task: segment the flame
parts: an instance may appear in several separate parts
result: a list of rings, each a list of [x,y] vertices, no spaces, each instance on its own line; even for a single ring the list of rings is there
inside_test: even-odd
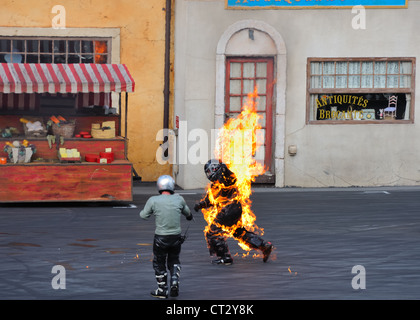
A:
[[[94,42],[95,48],[95,63],[106,63],[107,59],[107,56],[105,55],[100,55],[100,53],[107,53],[107,41],[96,41]]]
[[[251,258],[255,260],[255,259],[259,259],[264,257],[265,256],[261,253],[253,253],[251,256],[250,251],[248,251],[245,253],[241,252],[243,253],[236,252],[233,256],[234,257],[240,257],[243,259]],[[277,260],[277,255],[273,252],[272,254],[271,252],[270,259],[273,260]]]
[[[235,184],[230,187],[238,189],[233,199],[229,199],[218,196],[220,190],[227,187],[218,182],[210,183],[207,186],[206,191],[213,206],[202,210],[204,217],[208,224],[204,231],[206,234],[217,215],[224,206],[234,201],[240,202],[242,206],[242,216],[238,223],[230,227],[222,225],[218,225],[222,230],[226,232],[227,236],[232,237],[237,228],[243,227],[247,230],[263,236],[264,230],[256,225],[256,217],[251,208],[252,202],[250,198],[252,192],[251,187],[251,182],[255,181],[255,177],[264,173],[265,169],[263,165],[255,159],[258,147],[262,144],[261,137],[257,131],[262,127],[257,123],[261,117],[256,110],[258,94],[256,86],[253,92],[249,93],[240,113],[237,118],[230,118],[219,132],[214,153],[216,158],[222,160],[235,175],[237,180]],[[237,238],[240,247],[244,250],[248,251],[252,249],[246,243]]]

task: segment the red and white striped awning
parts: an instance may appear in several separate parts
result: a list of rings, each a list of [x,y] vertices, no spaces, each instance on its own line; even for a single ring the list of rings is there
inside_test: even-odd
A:
[[[0,63],[0,92],[5,93],[42,93],[46,92],[51,93],[85,93],[92,92],[96,93],[103,92],[134,92],[135,83],[127,68],[124,64],[48,64],[42,63],[38,64],[30,63]]]

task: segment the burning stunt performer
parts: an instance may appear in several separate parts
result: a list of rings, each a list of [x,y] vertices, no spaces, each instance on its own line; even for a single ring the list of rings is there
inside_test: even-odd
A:
[[[185,239],[181,234],[180,218],[181,214],[185,216],[187,220],[192,220],[193,216],[183,197],[174,193],[175,183],[172,177],[168,175],[158,177],[157,184],[158,191],[160,195],[150,197],[146,203],[144,208],[140,213],[140,218],[147,219],[153,214],[155,217],[156,226],[153,247],[153,266],[158,286],[156,290],[152,291],[151,295],[158,298],[168,298],[168,292],[167,273],[166,264],[170,272],[170,295],[174,297],[178,296],[179,290],[179,279],[181,267],[179,257],[181,246]]]
[[[263,262],[267,261],[272,250],[273,246],[270,242],[265,241],[258,235],[245,229],[240,222],[242,214],[242,205],[237,199],[238,188],[235,186],[236,180],[235,174],[222,162],[218,160],[212,159],[205,164],[204,169],[206,176],[212,183],[206,194],[205,199],[194,205],[194,210],[196,211],[218,205],[216,216],[208,227],[205,234],[209,251],[211,256],[215,255],[219,258],[211,262],[214,264],[221,264],[228,265],[233,262],[227,243],[227,235],[223,228],[226,227],[233,228],[233,237],[238,240],[243,242],[250,248],[257,250],[261,250],[263,254]]]

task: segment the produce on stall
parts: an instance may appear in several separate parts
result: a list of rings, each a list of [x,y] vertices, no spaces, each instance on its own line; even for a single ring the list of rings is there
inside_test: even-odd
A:
[[[94,106],[95,113],[87,112],[76,103],[72,112],[62,113],[63,107],[55,109],[54,104],[49,105],[48,112],[35,105],[7,106],[0,104],[0,139],[5,147],[0,150],[0,180],[2,184],[0,191],[0,202],[61,201],[132,201],[133,164],[127,159],[127,126],[128,92],[134,92],[134,82],[125,65],[107,64],[85,64],[80,67],[76,64],[69,65],[45,64],[10,64],[0,63],[0,92],[4,94],[53,95],[58,103],[61,95],[73,95],[76,101],[89,100],[84,98],[93,95],[107,95],[111,98],[111,91],[120,94],[112,99],[119,104],[118,113],[97,112],[100,108],[109,110],[111,106]],[[48,83],[38,82],[39,77],[35,72],[42,72],[47,75]],[[17,74],[19,79],[12,79],[2,76],[9,73]],[[125,92],[125,108],[122,108],[121,92]],[[80,81],[89,75],[90,83]],[[100,130],[92,135],[92,127]],[[89,161],[89,155],[93,155],[94,161]],[[60,84],[55,79],[65,79]],[[19,84],[9,82],[19,80]],[[11,101],[14,99],[6,99],[2,101]],[[122,119],[126,120],[122,126]]]

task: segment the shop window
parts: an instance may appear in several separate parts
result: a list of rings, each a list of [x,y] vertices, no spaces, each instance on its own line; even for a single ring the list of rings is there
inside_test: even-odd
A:
[[[91,63],[111,63],[109,45],[110,39],[74,38],[22,38],[0,37],[0,63]]]
[[[414,82],[415,58],[308,58],[307,73],[307,122],[319,124],[328,123],[374,123],[407,123],[413,121]]]

